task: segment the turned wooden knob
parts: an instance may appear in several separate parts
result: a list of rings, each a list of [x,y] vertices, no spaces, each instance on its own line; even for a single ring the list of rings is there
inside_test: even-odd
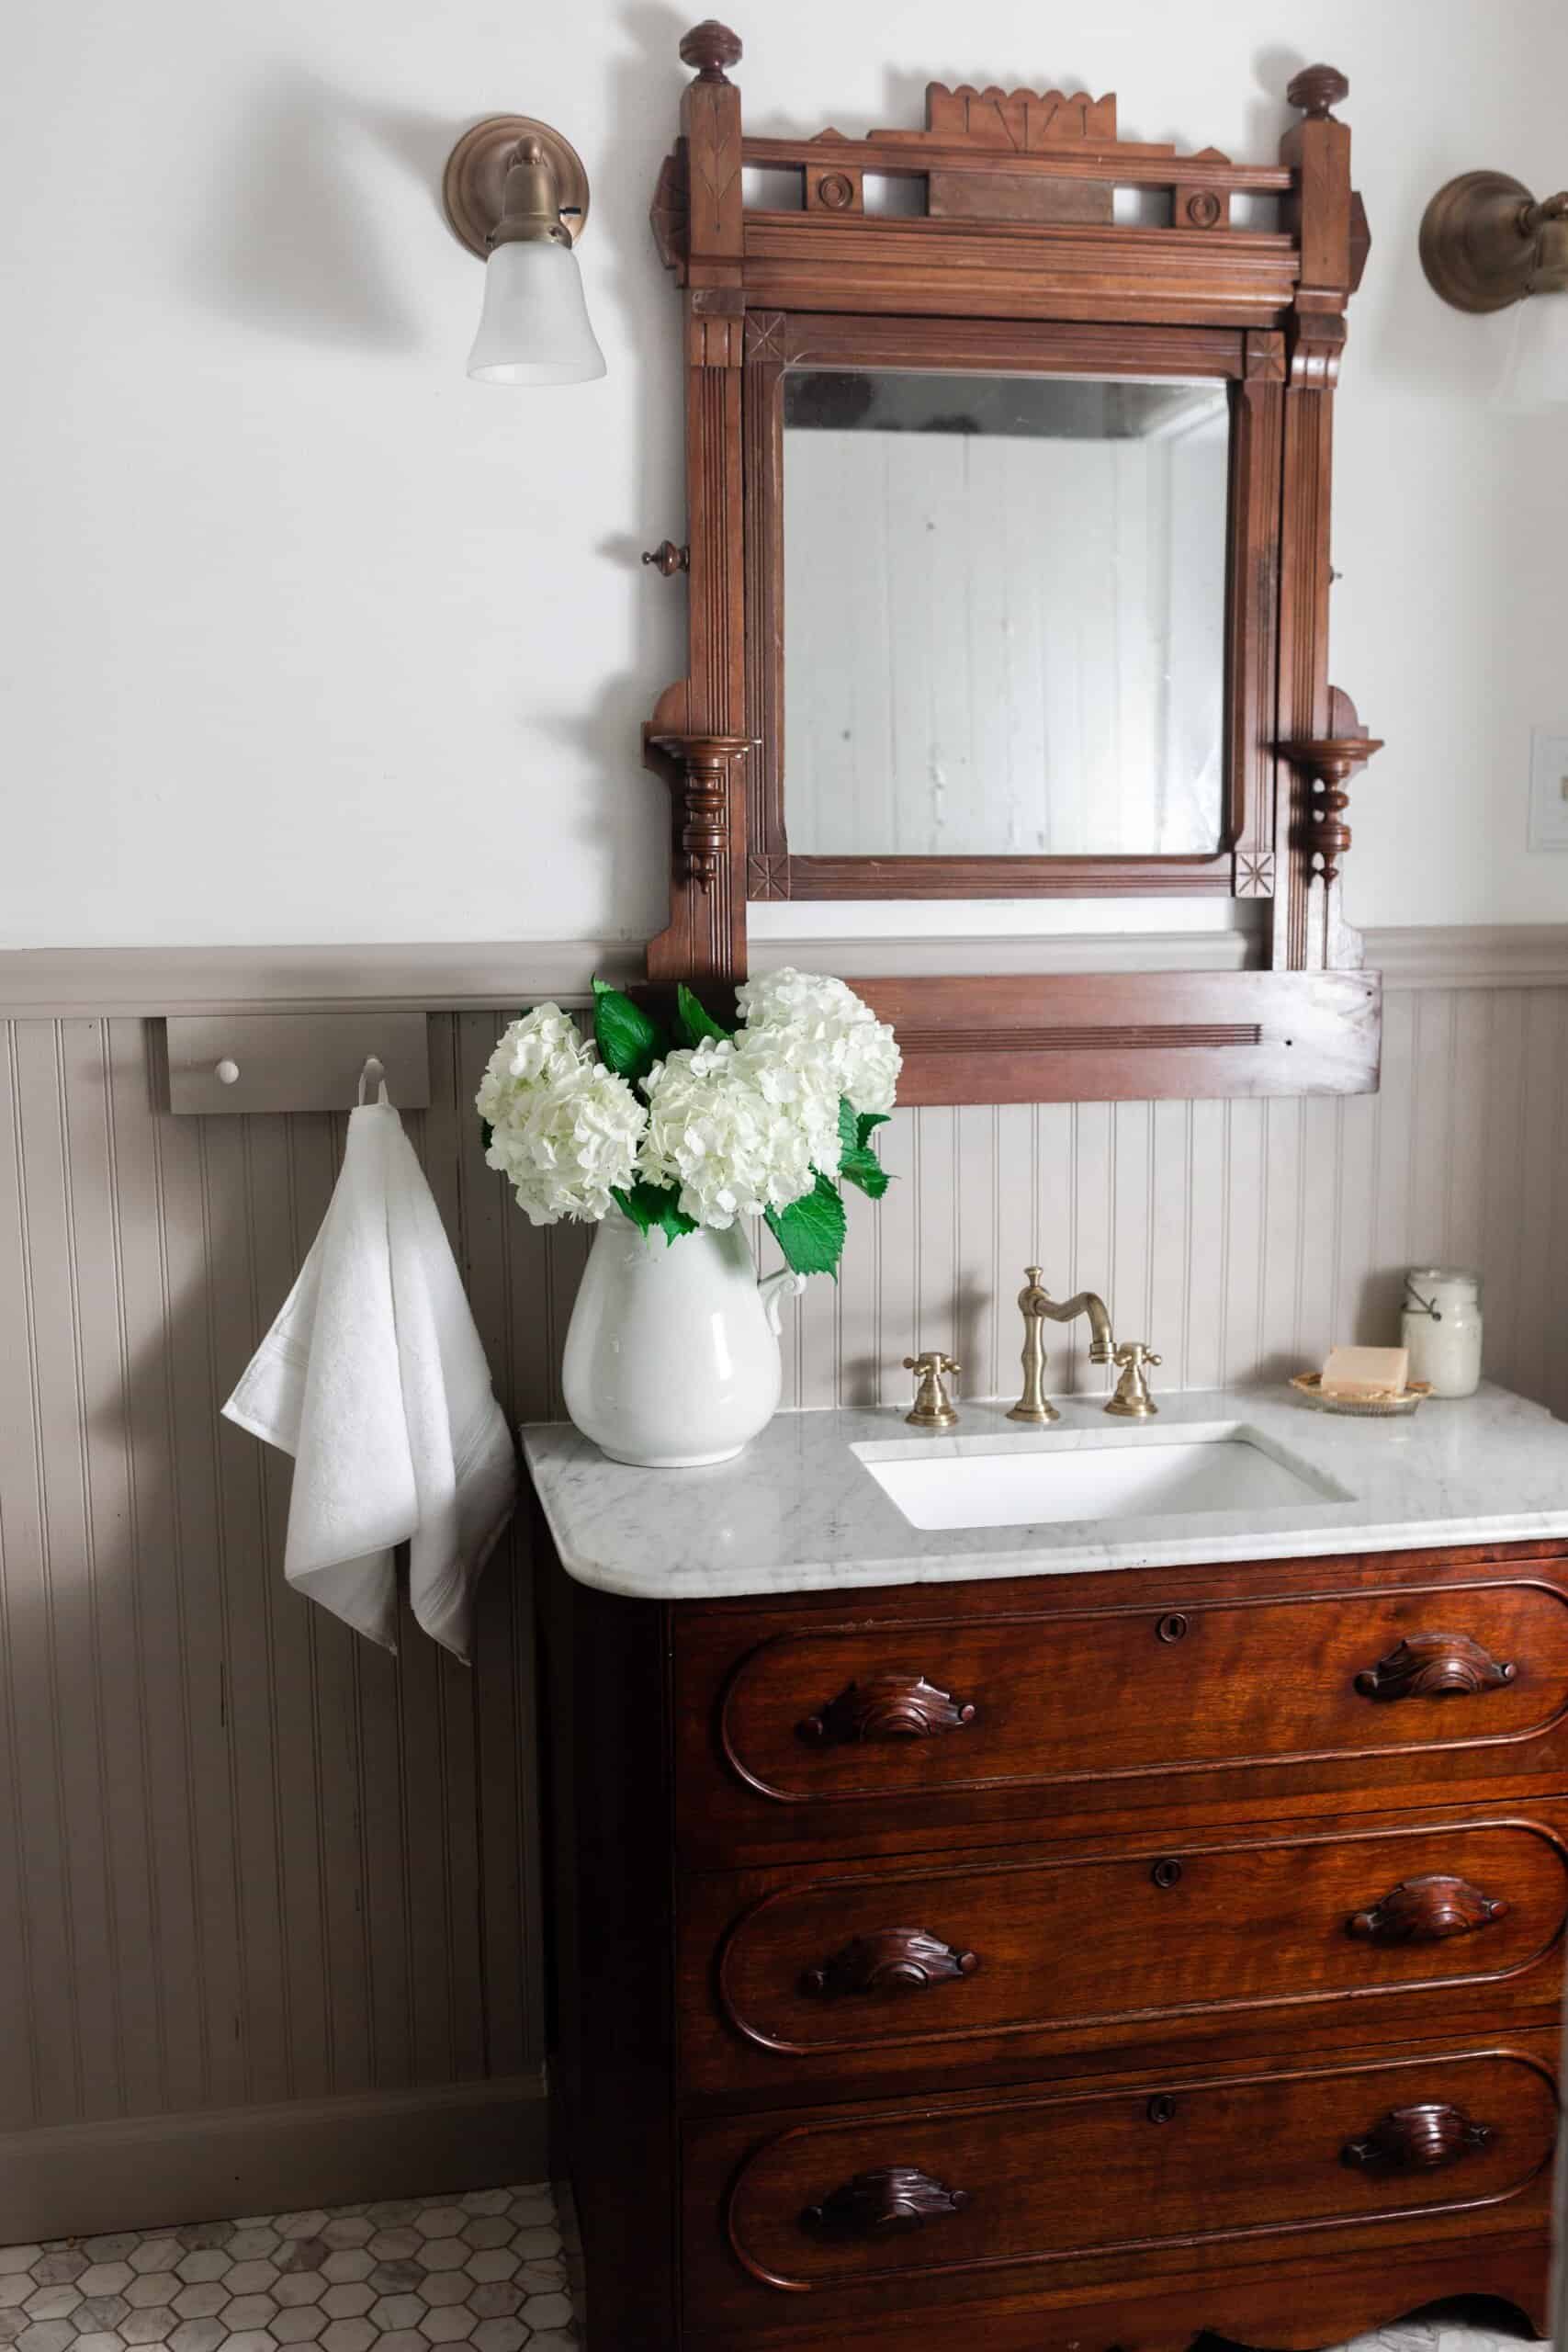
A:
[[[728,78],[725,69],[739,62],[743,53],[741,41],[732,30],[716,20],[707,19],[689,30],[681,41],[679,53],[683,62],[697,69],[699,80],[711,83],[724,83]]]
[[[1303,69],[1290,82],[1287,91],[1288,102],[1314,119],[1326,118],[1334,107],[1348,96],[1350,85],[1348,78],[1341,71],[1327,64],[1318,63]]]

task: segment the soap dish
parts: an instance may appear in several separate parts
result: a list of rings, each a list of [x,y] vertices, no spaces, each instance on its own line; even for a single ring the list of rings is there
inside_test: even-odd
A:
[[[1413,1381],[1400,1396],[1379,1399],[1353,1399],[1324,1396],[1321,1391],[1321,1374],[1314,1372],[1294,1376],[1290,1385],[1315,1409],[1348,1417],[1366,1418],[1388,1418],[1409,1417],[1430,1392],[1430,1384]]]

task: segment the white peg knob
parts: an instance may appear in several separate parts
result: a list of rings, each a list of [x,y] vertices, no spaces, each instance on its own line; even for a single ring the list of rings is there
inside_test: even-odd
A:
[[[218,1062],[213,1074],[223,1086],[231,1086],[237,1082],[241,1074],[239,1066],[232,1058],[225,1057]]]

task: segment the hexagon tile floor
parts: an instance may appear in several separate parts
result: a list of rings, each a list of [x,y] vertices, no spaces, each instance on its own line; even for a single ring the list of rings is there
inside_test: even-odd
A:
[[[463,2346],[482,2352],[575,2352],[578,2341],[556,2208],[547,2185],[473,2191],[438,2200],[405,2199],[0,2248],[0,2347],[17,2352],[119,2352],[119,2347],[168,2347],[168,2352],[276,2352],[291,2345],[317,2352],[433,2352]]]

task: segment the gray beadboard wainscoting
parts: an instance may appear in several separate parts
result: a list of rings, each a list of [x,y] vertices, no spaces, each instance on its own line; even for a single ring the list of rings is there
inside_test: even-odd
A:
[[[333,1114],[174,1118],[160,1113],[162,1029],[136,1012],[39,1012],[5,1024],[0,1059],[0,1975],[9,2004],[0,2044],[0,2241],[535,2177],[543,2170],[542,2018],[529,1563],[516,1542],[489,1569],[471,1673],[410,1630],[394,1662],[283,1587],[288,1466],[217,1413],[293,1277],[329,1197],[344,1122]],[[1568,989],[1561,965],[1483,986],[1456,945],[1457,986],[1430,979],[1389,992],[1382,1092],[1364,1099],[922,1110],[883,1131],[897,1182],[878,1212],[856,1194],[841,1284],[816,1283],[786,1325],[787,1403],[902,1397],[904,1353],[951,1343],[971,1393],[1006,1389],[1017,1376],[1016,1290],[1030,1261],[1055,1285],[1101,1288],[1122,1334],[1154,1342],[1167,1385],[1230,1383],[1315,1363],[1334,1339],[1387,1337],[1405,1263],[1451,1258],[1484,1271],[1488,1369],[1502,1381],[1568,1412]],[[558,1356],[588,1235],[532,1229],[483,1165],[469,1101],[502,1014],[445,1010],[431,1018],[433,1103],[408,1120],[460,1256],[502,1399],[518,1419],[558,1413]],[[1052,1353],[1052,1385],[1099,1382],[1079,1351]]]

